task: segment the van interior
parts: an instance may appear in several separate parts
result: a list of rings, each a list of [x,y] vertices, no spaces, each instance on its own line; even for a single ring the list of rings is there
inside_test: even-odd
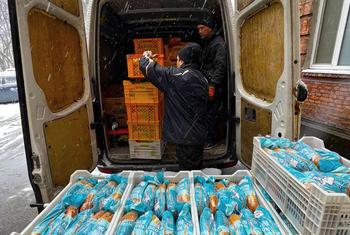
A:
[[[177,38],[184,42],[195,42],[202,45],[202,41],[196,29],[197,23],[201,18],[210,15],[216,23],[217,33],[225,38],[225,31],[223,25],[223,13],[219,3],[215,0],[155,0],[151,1],[139,0],[109,0],[99,4],[96,36],[97,54],[97,79],[99,87],[95,86],[95,95],[102,107],[94,113],[102,111],[104,127],[98,133],[98,139],[103,139],[105,148],[105,155],[110,163],[120,165],[124,168],[128,165],[135,167],[139,166],[143,168],[147,165],[155,166],[160,165],[169,169],[176,167],[175,146],[170,143],[166,143],[162,160],[130,159],[127,134],[115,134],[110,130],[127,127],[126,122],[115,117],[108,115],[106,100],[123,96],[123,81],[128,79],[127,63],[126,54],[135,54],[133,39],[154,38],[162,38],[166,47],[172,38]],[[204,162],[208,163],[221,159],[226,159],[228,154],[232,152],[232,144],[228,144],[232,139],[230,128],[228,121],[229,105],[224,105],[220,117],[220,126],[217,131],[220,141],[214,148],[204,151]],[[223,99],[228,100],[227,96]]]

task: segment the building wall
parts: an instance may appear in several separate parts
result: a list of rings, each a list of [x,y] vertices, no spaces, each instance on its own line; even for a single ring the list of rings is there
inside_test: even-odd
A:
[[[302,72],[302,80],[308,85],[309,93],[308,99],[305,102],[302,107],[302,117],[332,127],[350,131],[350,76],[331,74],[319,74]],[[308,49],[309,40],[313,14],[312,13],[314,0],[300,0],[299,8],[300,12],[300,44],[301,62],[303,67],[307,53],[311,53]]]

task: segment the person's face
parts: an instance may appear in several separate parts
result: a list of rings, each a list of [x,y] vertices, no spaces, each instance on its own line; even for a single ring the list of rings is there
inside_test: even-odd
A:
[[[178,57],[180,56],[177,56],[177,68],[178,68],[182,67],[180,66],[185,62]]]
[[[207,26],[203,25],[199,25],[197,26],[198,32],[199,34],[202,39],[205,39],[210,37],[212,33],[213,30]]]

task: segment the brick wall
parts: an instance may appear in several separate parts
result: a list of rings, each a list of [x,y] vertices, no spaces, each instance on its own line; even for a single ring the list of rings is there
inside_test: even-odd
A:
[[[329,126],[337,128],[350,130],[350,77],[342,75],[331,75],[308,73],[302,73],[303,81],[308,85],[309,93],[307,101],[303,104],[302,115],[304,117]],[[304,64],[305,58],[309,52],[308,47],[310,32],[312,21],[313,0],[300,0],[299,11],[300,9],[300,45],[301,63]]]

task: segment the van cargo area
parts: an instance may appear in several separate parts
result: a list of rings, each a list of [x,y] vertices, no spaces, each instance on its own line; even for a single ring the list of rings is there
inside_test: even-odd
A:
[[[138,59],[144,50],[152,50],[152,44],[157,46],[153,49],[158,55],[158,63],[167,66],[176,66],[176,55],[178,50],[188,42],[202,43],[196,28],[199,19],[211,15],[217,23],[218,33],[224,37],[220,7],[216,0],[204,1],[175,1],[171,0],[159,1],[141,1],[111,0],[99,5],[96,36],[97,70],[97,79],[99,86],[95,88],[96,100],[100,99],[101,108],[94,112],[103,113],[94,117],[102,116],[104,126],[98,133],[98,139],[104,139],[106,148],[105,155],[108,161],[104,161],[103,164],[122,165],[125,170],[128,165],[133,168],[138,166],[163,167],[176,169],[176,147],[169,143],[163,143],[158,135],[161,135],[161,121],[164,110],[162,98],[152,102],[143,100],[141,105],[133,105],[127,100],[130,95],[129,84],[144,84],[145,81],[138,70]],[[228,135],[227,110],[221,120],[222,126],[217,130],[221,141],[214,148],[204,151],[204,161],[210,161],[227,158]],[[135,128],[152,128],[152,125],[160,125],[150,133],[157,132],[155,137],[135,136]],[[134,120],[140,117],[139,112],[148,112],[141,118],[146,118],[144,126],[140,126],[140,121],[136,127]],[[175,41],[176,45],[171,48],[169,44]],[[155,151],[153,146],[158,146]],[[151,109],[152,115],[148,115]]]

